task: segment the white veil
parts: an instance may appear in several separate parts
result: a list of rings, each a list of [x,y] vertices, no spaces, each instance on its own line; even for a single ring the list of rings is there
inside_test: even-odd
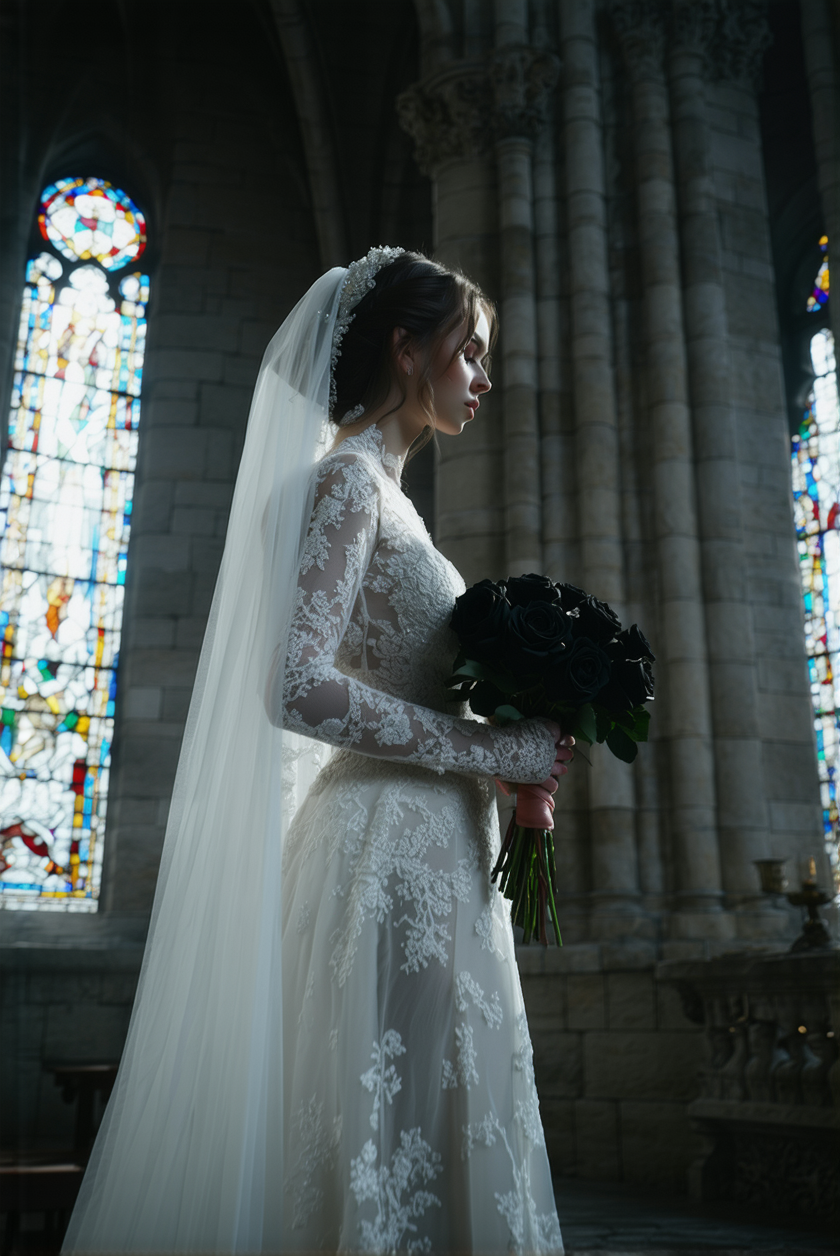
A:
[[[64,1252],[277,1252],[281,1230],[282,1134],[281,853],[286,827],[326,748],[272,726],[262,702],[272,661],[282,663],[297,577],[300,545],[312,505],[312,467],[325,448],[333,335],[345,270],[337,267],[320,278],[300,301],[269,344],[258,377],[231,511],[226,544],[198,669],[174,790],[151,925],[134,1009],[117,1082],[98,1136],[65,1242]]]

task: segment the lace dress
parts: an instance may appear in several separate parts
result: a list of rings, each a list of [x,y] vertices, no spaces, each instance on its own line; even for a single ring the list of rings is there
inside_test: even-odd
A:
[[[295,817],[285,847],[283,893],[285,1137],[285,1250],[345,1252],[563,1252],[533,1075],[532,1055],[506,904],[488,879],[499,843],[492,776],[534,781],[546,778],[555,757],[551,736],[539,723],[509,732],[454,714],[444,692],[455,645],[448,623],[454,598],[465,588],[455,568],[436,551],[415,509],[399,488],[399,463],[385,452],[377,427],[345,441],[319,465],[315,503],[304,551],[287,665],[282,718],[285,726],[337,747]]]

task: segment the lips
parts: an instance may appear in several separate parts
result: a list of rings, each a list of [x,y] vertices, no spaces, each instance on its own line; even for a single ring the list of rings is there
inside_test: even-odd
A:
[[[465,403],[472,413],[472,416],[475,417],[476,410],[479,408],[480,402],[476,399],[477,400]]]

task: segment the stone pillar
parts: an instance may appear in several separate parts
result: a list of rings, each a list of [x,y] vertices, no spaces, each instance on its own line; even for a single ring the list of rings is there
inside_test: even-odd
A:
[[[740,502],[740,473],[731,390],[729,343],[717,205],[710,165],[704,74],[706,52],[716,24],[716,0],[677,0],[672,9],[672,36],[668,60],[681,231],[684,309],[708,651],[718,815],[718,836],[723,884],[730,906],[748,906],[784,927],[785,915],[766,911],[767,899],[760,894],[752,860],[770,855],[767,845],[768,822],[758,710],[756,660],[751,606],[748,600]],[[761,927],[757,920],[742,920],[747,933]]]
[[[540,446],[542,491],[542,536],[544,571],[553,579],[577,582],[574,507],[575,487],[573,433],[571,429],[570,373],[568,351],[568,302],[563,287],[565,272],[561,265],[561,229],[557,182],[558,167],[554,121],[551,115],[534,143],[534,201]]]
[[[571,337],[578,495],[577,509],[582,581],[587,590],[612,604],[620,616],[626,615],[621,530],[619,455],[614,376],[598,51],[594,0],[569,0],[560,7],[561,51],[564,64],[563,108],[571,320]],[[593,769],[588,775],[591,853],[591,888],[597,908],[592,928],[599,935],[608,927],[626,930],[627,922],[615,909],[637,907],[639,891],[634,825],[635,805],[632,770],[600,747],[593,749]]]
[[[281,43],[300,127],[312,199],[312,208],[323,267],[344,266],[349,262],[344,215],[334,145],[322,83],[319,63],[301,0],[270,0]]]
[[[633,116],[645,359],[645,391],[651,450],[650,480],[653,499],[653,536],[659,586],[659,661],[669,766],[675,909],[671,923],[672,936],[702,938],[723,935],[728,923],[721,910],[721,875],[716,832],[716,807],[708,666],[683,325],[680,266],[667,87],[664,74],[664,10],[658,0],[613,0],[612,14],[629,75]]]
[[[840,78],[838,74],[838,47],[840,43],[840,14],[836,3],[831,5],[828,0],[801,0],[800,9],[806,70],[811,101],[813,130],[818,170],[818,177],[825,227],[829,240],[829,251],[836,270],[840,247]],[[835,345],[840,346],[840,302],[836,294],[837,284],[834,280],[835,295],[829,306]]]
[[[14,369],[28,241],[38,204],[40,171],[32,160],[25,164],[21,112],[26,90],[18,75],[24,73],[23,30],[24,14],[21,4],[0,5],[0,46],[3,50],[6,69],[0,80],[0,115],[3,119],[5,141],[0,148],[0,238],[4,242],[0,254],[0,396],[0,468],[6,455],[9,405]]]
[[[497,258],[498,219],[495,165],[492,159],[489,125],[494,100],[484,61],[452,61],[443,70],[402,93],[397,103],[401,126],[415,139],[415,160],[432,181],[435,251],[442,261],[459,267],[491,294],[498,289]],[[495,387],[483,400],[478,417],[457,440],[441,438],[436,491],[436,533],[438,546],[458,567],[468,584],[484,577],[504,575],[504,529],[503,438],[499,389]]]
[[[533,141],[544,126],[548,102],[560,69],[553,54],[516,43],[507,43],[497,48],[488,66],[495,102],[492,116],[498,177],[501,279],[501,347],[503,394],[505,517],[505,553],[508,572],[515,575],[543,569],[540,470],[539,396],[533,168]],[[516,4],[499,3],[504,19],[496,28],[506,38],[518,29]]]

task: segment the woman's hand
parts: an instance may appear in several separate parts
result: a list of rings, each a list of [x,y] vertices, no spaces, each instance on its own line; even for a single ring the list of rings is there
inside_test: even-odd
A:
[[[569,734],[564,734],[560,726],[552,720],[546,719],[542,721],[548,726],[554,737],[557,754],[548,778],[537,787],[553,794],[558,788],[559,778],[568,771],[568,765],[574,757],[575,738]]]
[[[555,741],[556,756],[548,777],[540,783],[518,784],[497,779],[497,784],[504,794],[509,796],[515,791],[524,789],[534,791],[548,802],[553,810],[553,801],[551,797],[557,790],[560,777],[568,771],[568,763],[573,759],[575,739],[569,734],[564,734],[559,724],[547,718],[540,718],[537,722],[548,729]]]

